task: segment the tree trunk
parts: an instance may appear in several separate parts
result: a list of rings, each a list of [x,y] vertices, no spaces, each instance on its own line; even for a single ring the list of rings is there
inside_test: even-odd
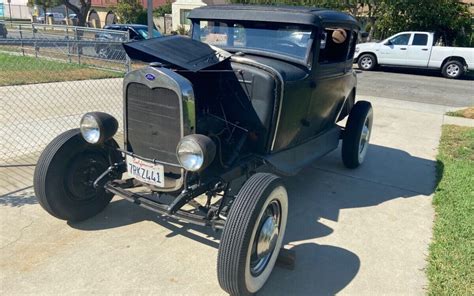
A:
[[[368,22],[370,25],[370,29],[367,40],[368,42],[372,41],[373,36],[375,32],[375,25],[376,19],[374,17],[370,17],[368,18]]]
[[[78,20],[78,26],[85,26],[88,13],[91,7],[91,0],[80,0],[80,5],[79,7],[71,3],[70,0],[63,0],[64,5],[69,9],[73,11],[77,16]]]

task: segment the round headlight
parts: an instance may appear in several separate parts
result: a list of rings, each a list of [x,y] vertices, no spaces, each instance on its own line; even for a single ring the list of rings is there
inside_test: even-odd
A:
[[[106,113],[100,112],[91,112],[85,114],[82,118],[80,123],[80,127],[81,133],[83,137],[88,143],[93,144],[99,144],[103,143],[108,140],[114,136],[118,128],[118,123],[116,119],[112,116]]]
[[[178,160],[183,168],[189,171],[193,171],[194,172],[202,170],[208,166],[214,159],[216,151],[216,147],[213,141],[209,137],[202,135],[196,134],[184,137],[179,143],[177,147],[177,156]]]
[[[82,117],[80,125],[81,134],[86,141],[92,144],[95,144],[99,142],[100,138],[100,127],[98,122],[94,116],[90,114],[87,114]]]

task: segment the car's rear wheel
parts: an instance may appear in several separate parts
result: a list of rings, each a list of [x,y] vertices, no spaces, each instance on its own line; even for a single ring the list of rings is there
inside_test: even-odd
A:
[[[374,70],[377,65],[377,61],[375,56],[372,54],[364,54],[359,57],[358,62],[359,69],[363,70],[368,71]]]
[[[249,178],[239,192],[232,206],[222,235],[218,253],[217,272],[220,286],[231,295],[252,295],[262,288],[272,272],[282,244],[288,216],[288,199],[286,190],[278,177],[267,173],[257,173]]]
[[[369,147],[369,143],[372,132],[373,116],[373,112],[371,104],[366,101],[358,101],[352,109],[349,115],[344,133],[342,147],[342,159],[344,164],[347,168],[354,169],[361,165],[364,161]]]
[[[443,76],[447,78],[454,79],[460,78],[464,73],[464,66],[461,62],[456,60],[451,60],[453,61],[449,61],[443,66],[442,71]]]
[[[79,221],[87,219],[101,212],[108,204],[113,196],[102,188],[94,188],[93,183],[119,156],[116,152],[112,152],[99,145],[91,145],[84,140],[78,129],[72,129],[58,136],[45,148],[38,161],[34,175],[34,187],[36,196],[41,206],[50,214],[60,219],[71,221]],[[107,144],[113,147],[118,147],[114,140],[109,140]],[[111,179],[121,178],[120,174],[106,176]]]

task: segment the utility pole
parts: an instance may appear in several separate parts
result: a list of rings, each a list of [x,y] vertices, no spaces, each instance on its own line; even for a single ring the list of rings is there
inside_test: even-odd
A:
[[[147,12],[148,30],[148,39],[153,38],[153,27],[154,29],[153,20],[153,0],[147,0]]]
[[[7,0],[9,8],[10,21],[11,27],[13,23],[12,22],[11,4],[11,0]]]

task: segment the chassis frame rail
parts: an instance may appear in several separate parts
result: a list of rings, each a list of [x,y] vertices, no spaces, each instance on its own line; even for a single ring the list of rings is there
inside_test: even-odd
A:
[[[105,190],[113,194],[121,197],[131,202],[149,210],[156,212],[164,216],[166,216],[194,224],[202,226],[209,226],[215,229],[223,229],[226,221],[219,219],[215,219],[209,220],[206,216],[192,213],[185,211],[181,210],[177,210],[175,213],[171,214],[168,211],[169,205],[155,201],[151,200],[145,196],[134,192],[129,191],[121,187],[121,185],[113,181],[107,182],[104,186]]]

